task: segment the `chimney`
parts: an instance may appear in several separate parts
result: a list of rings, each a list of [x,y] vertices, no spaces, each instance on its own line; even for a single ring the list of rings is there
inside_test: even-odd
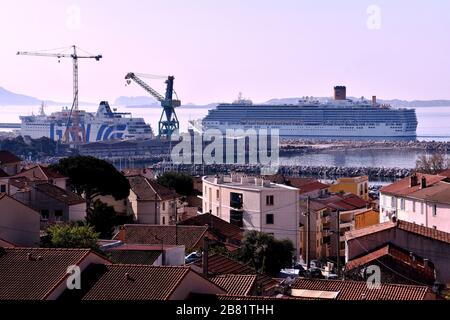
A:
[[[346,87],[344,86],[337,86],[335,87],[334,88],[334,99],[337,100],[346,100]]]
[[[413,174],[415,175],[410,176],[410,186],[411,188],[418,185],[418,179],[417,175]]]
[[[377,104],[377,97],[376,96],[372,96],[372,105],[375,107]]]
[[[206,236],[203,240],[203,252],[202,259],[203,275],[206,277],[208,277],[208,258],[209,244],[209,240]]]
[[[425,177],[422,177],[421,182],[421,189],[423,189],[427,188],[427,182]]]

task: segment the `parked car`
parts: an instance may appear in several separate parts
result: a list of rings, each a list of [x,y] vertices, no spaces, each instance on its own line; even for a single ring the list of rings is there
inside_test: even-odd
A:
[[[202,258],[202,256],[201,252],[197,252],[195,251],[189,254],[185,257],[185,264],[189,264],[198,260]]]

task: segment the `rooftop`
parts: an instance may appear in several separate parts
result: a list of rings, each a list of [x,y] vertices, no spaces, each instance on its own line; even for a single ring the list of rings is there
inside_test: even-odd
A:
[[[215,254],[208,257],[208,273],[213,276],[222,275],[257,275],[257,286],[263,288],[264,292],[272,289],[279,284],[278,282],[268,276],[264,274],[259,273],[251,267],[238,261],[232,259],[219,254]],[[202,268],[202,259],[194,263],[197,267]]]
[[[89,267],[85,274],[89,284],[87,285],[88,289],[82,300],[107,301],[122,301],[129,300],[133,301],[152,300],[169,300],[176,290],[187,277],[191,273],[196,273],[188,267],[176,267],[164,266],[160,267],[136,265],[93,265]],[[210,283],[217,288],[218,292],[224,291],[199,274],[198,278]]]
[[[277,184],[273,183],[269,180],[267,180],[263,177],[257,177],[242,175],[233,175],[229,176],[207,176],[203,177],[203,181],[207,183],[217,185],[243,190],[253,191],[270,190],[299,190],[296,188],[292,187],[282,184]]]
[[[22,161],[21,159],[12,153],[8,151],[4,150],[0,150],[0,165],[14,164]]]
[[[302,279],[298,278],[292,285],[292,295],[295,295],[295,290],[309,290],[314,291],[329,292],[336,295],[336,300],[425,300],[430,292],[429,288],[426,286],[418,286],[391,284],[382,283],[380,288],[375,290],[368,287],[366,282],[362,281],[325,280],[311,279]]]
[[[193,249],[197,246],[202,243],[203,238],[207,230],[207,226],[186,226],[178,225],[180,226],[144,225],[124,225],[115,239],[123,242],[127,244],[141,244],[164,245],[184,245],[187,251]]]
[[[434,189],[432,187],[444,180],[448,181],[450,179],[448,177],[440,175],[433,175],[417,173],[416,172],[415,176],[407,177],[401,180],[389,185],[382,188],[381,191],[382,193],[397,196],[409,196],[414,197],[415,195],[424,197],[428,194],[435,194]],[[422,188],[421,183],[423,178],[426,183],[426,188]],[[437,193],[440,189],[437,189]]]
[[[38,191],[42,192],[51,197],[59,201],[68,205],[73,205],[85,203],[85,199],[78,195],[70,191],[65,190],[56,186],[52,184],[46,183],[42,183],[44,184],[39,184],[35,187]]]
[[[233,238],[239,241],[243,238],[243,231],[238,227],[214,215],[209,213],[204,213],[206,214],[201,214],[191,218],[185,220],[180,222],[179,225],[184,225],[203,226],[208,225],[210,231],[211,231],[221,238]]]
[[[12,177],[16,178],[20,177],[29,179],[31,181],[47,181],[55,179],[60,179],[67,178],[57,172],[52,170],[49,168],[45,166],[37,164],[27,169],[24,169],[19,173]]]
[[[227,294],[240,296],[241,295],[245,296],[251,293],[252,289],[255,288],[256,281],[257,279],[257,275],[219,275],[210,278],[210,280],[225,290]]]
[[[132,190],[137,196],[138,200],[149,201],[155,201],[156,199],[160,201],[174,199],[180,196],[175,192],[166,187],[161,185],[154,180],[151,180],[145,177],[140,175],[134,176],[127,176]]]
[[[399,220],[396,222],[389,221],[357,230],[350,231],[345,234],[346,239],[349,240],[380,232],[396,228],[416,235],[450,244],[450,233],[445,232],[408,222],[403,220]]]
[[[92,251],[87,249],[58,249],[36,248],[0,248],[0,288],[0,300],[39,300],[46,299],[60,283],[68,277],[67,270],[68,266],[78,265],[90,255],[98,255]]]

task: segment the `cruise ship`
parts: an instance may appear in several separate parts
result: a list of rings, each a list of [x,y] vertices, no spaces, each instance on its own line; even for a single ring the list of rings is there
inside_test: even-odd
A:
[[[377,103],[375,95],[370,102],[363,98],[356,100],[347,99],[345,86],[334,87],[334,100],[320,101],[309,98],[301,99],[298,104],[282,105],[254,104],[249,100],[240,99],[230,104],[220,104],[214,109],[209,111],[208,115],[200,121],[202,130],[214,128],[224,132],[228,129],[258,130],[263,129],[271,130],[278,129],[281,137],[342,137],[411,138],[416,137],[416,130],[418,124],[415,109],[399,109],[386,105]]]
[[[108,102],[102,100],[96,113],[87,112],[83,110],[78,110],[80,127],[85,131],[86,142],[93,142],[109,140],[136,140],[153,138],[153,132],[151,126],[145,123],[144,118],[133,118],[131,113],[119,113],[112,110]],[[56,141],[62,140],[66,130],[67,124],[71,116],[71,112],[69,108],[63,108],[60,112],[56,112],[49,115],[45,114],[43,106],[42,106],[39,115],[21,116],[21,128],[20,132],[22,136],[28,136],[34,139],[43,137],[47,137]]]

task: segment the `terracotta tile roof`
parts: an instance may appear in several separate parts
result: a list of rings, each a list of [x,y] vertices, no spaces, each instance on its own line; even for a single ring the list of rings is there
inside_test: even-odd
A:
[[[441,176],[444,176],[450,178],[450,169],[448,169],[444,171],[438,174]]]
[[[108,255],[113,262],[119,264],[125,264],[146,265],[153,265],[157,259],[161,256],[162,252],[161,250],[109,250]]]
[[[397,227],[402,230],[418,235],[450,244],[450,233],[445,232],[426,227],[401,220],[399,220],[397,224]]]
[[[421,190],[421,179],[425,177],[427,186],[429,187],[443,180],[447,179],[447,177],[438,175],[432,175],[417,173],[417,185],[411,187],[411,177],[407,177],[390,185],[383,187],[381,190],[382,193],[387,194],[398,196],[407,196],[412,194],[420,190]]]
[[[70,191],[66,190],[63,189],[51,184],[47,183],[42,183],[44,184],[38,184],[35,188],[39,191],[59,201],[68,205],[73,205],[85,203],[85,199],[78,195]]]
[[[250,296],[223,294],[219,294],[221,295],[216,295],[217,300],[230,301],[269,301],[290,300],[309,300],[307,301],[316,300],[321,300],[319,299],[306,298],[296,297],[292,297],[283,295],[269,296]]]
[[[324,204],[318,201],[312,200],[310,200],[310,210],[317,211],[315,212],[323,210],[327,208],[327,205]],[[308,201],[304,200],[302,201],[300,201],[301,211],[306,213],[307,206],[306,202]]]
[[[347,232],[345,236],[347,240],[361,237],[379,232],[390,229],[395,228],[420,236],[450,244],[450,233],[423,226],[405,221],[399,220],[395,222],[390,221],[360,229]]]
[[[0,238],[0,247],[16,247],[16,245],[4,239]]]
[[[26,177],[11,177],[9,180],[9,184],[19,189],[19,190],[23,190],[30,187],[31,185],[31,180]]]
[[[251,293],[255,287],[257,278],[257,275],[218,275],[220,276],[211,277],[210,280],[225,290],[228,294],[232,295],[245,296]]]
[[[195,248],[201,244],[207,230],[207,226],[180,226],[144,225],[124,225],[115,239],[120,240],[127,244],[146,244],[161,245],[162,242],[165,245],[184,245],[187,252]]]
[[[392,269],[397,269],[397,265],[401,267],[398,273],[404,272],[405,268],[414,270],[417,275],[420,275],[420,280],[417,276],[414,280],[420,281],[424,281],[433,285],[435,279],[434,274],[434,268],[430,261],[426,266],[423,258],[417,256],[411,257],[410,253],[403,249],[397,247],[391,244],[387,244],[382,247],[360,257],[349,261],[345,266],[345,270],[349,271],[374,262],[375,261],[382,261],[383,265],[387,265]],[[394,264],[389,262],[390,261],[396,262]],[[389,260],[385,258],[390,258]]]
[[[138,200],[149,201],[155,201],[155,196],[159,200],[169,200],[180,197],[177,193],[162,185],[153,180],[148,179],[142,176],[138,175],[139,176],[131,176],[127,177],[129,181],[132,191],[138,196]]]
[[[328,189],[329,185],[320,182],[316,180],[298,180],[302,178],[293,178],[289,179],[289,185],[291,186],[299,189],[299,194],[303,194],[318,190]]]
[[[91,254],[96,254],[92,251],[87,249],[56,249],[34,248],[0,248],[0,300],[37,300],[46,299],[61,282],[65,280],[68,275],[67,268],[73,265],[78,265]]]
[[[9,176],[4,170],[0,168],[0,178],[2,178],[9,177]]]
[[[325,198],[318,198],[314,200],[324,204],[329,208],[333,210],[349,211],[357,209],[366,208],[369,204],[368,202],[362,199],[355,195],[349,193],[344,195],[338,194],[331,195]]]
[[[191,218],[185,220],[180,222],[179,225],[188,225],[203,226],[208,225],[210,231],[214,233],[217,236],[222,239],[234,239],[238,241],[241,241],[243,237],[243,231],[238,227],[212,214],[208,213],[204,214],[201,214]]]
[[[113,301],[169,300],[177,289],[184,281],[188,279],[188,274],[192,273],[197,274],[189,267],[176,267],[164,266],[160,267],[136,265],[94,265],[89,267],[85,275],[89,280],[88,289],[87,293],[83,296],[82,300]],[[225,292],[222,288],[218,287],[209,280],[198,275],[199,279],[209,283],[216,288],[218,293]]]
[[[450,183],[441,181],[433,185],[428,187],[409,194],[407,197],[410,198],[424,200],[428,202],[450,204]]]
[[[278,282],[266,275],[259,273],[255,270],[249,266],[237,261],[219,254],[215,254],[208,257],[208,273],[212,275],[228,275],[232,274],[237,275],[257,275],[257,287],[263,288],[263,291],[268,291],[272,289],[279,284]],[[202,269],[202,259],[194,263],[198,268]]]
[[[12,153],[8,151],[4,150],[0,150],[0,165],[8,164],[12,164],[17,163],[22,161],[21,159]]]
[[[31,181],[47,181],[59,178],[65,178],[65,177],[58,173],[42,165],[35,165],[27,169],[22,170],[22,171],[14,176],[14,178],[19,177],[25,177],[29,179]]]
[[[409,285],[387,284],[382,283],[380,289],[370,289],[364,281],[325,280],[312,279],[297,279],[292,285],[292,289],[303,290],[301,289],[320,291],[338,292],[336,300],[425,300],[430,292],[429,288],[425,286],[413,286]]]

